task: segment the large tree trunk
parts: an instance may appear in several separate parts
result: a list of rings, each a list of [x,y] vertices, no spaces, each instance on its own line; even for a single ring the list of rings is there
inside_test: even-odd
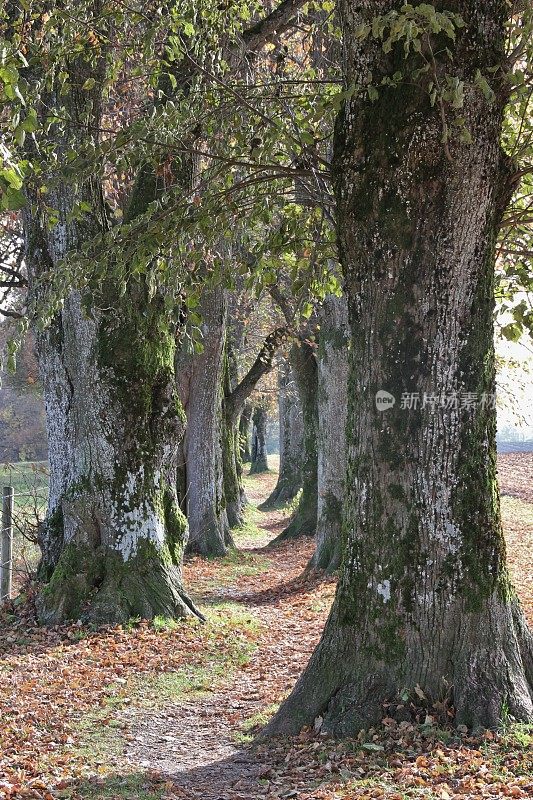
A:
[[[303,417],[303,447],[301,473],[302,491],[296,512],[288,527],[277,538],[281,540],[305,535],[314,536],[316,532],[318,493],[317,478],[318,394],[318,384],[317,361],[312,347],[306,341],[298,341],[290,349],[290,363],[296,379]]]
[[[89,288],[83,293],[71,290],[49,327],[38,335],[38,351],[46,405],[51,477],[48,513],[40,535],[43,556],[39,575],[45,584],[36,601],[40,620],[48,624],[81,617],[105,623],[123,622],[131,617],[182,617],[195,609],[182,588],[181,567],[188,526],[176,498],[177,449],[185,418],[175,388],[174,363],[176,324],[161,295],[149,292],[143,278],[131,277],[123,288],[110,267],[110,278],[89,279]],[[46,195],[35,193],[31,181],[26,188],[29,201],[24,213],[25,257],[30,279],[30,303],[39,310],[43,281],[61,274],[62,262],[99,234],[106,236],[108,222],[98,172],[85,179],[66,179],[54,172]],[[67,163],[66,152],[97,145],[100,116],[100,97],[105,59],[85,62],[82,55],[68,63],[73,86],[63,99],[52,89],[38,112],[46,118],[50,107],[65,105],[69,123],[38,132],[45,140],[41,152],[29,144],[33,157],[40,158],[51,143],[59,163]],[[142,211],[155,195],[157,180],[152,170],[144,169],[125,218],[131,220],[135,204]],[[93,78],[93,89],[78,90],[88,77]],[[80,218],[79,203],[87,209]]]
[[[90,319],[82,309],[80,296],[73,292],[51,328],[39,337],[39,351],[48,423],[51,483],[48,516],[40,535],[43,554],[40,576],[46,583],[37,601],[39,619],[48,624],[81,617],[108,623],[122,622],[133,616],[151,618],[157,615],[177,617],[189,614],[193,606],[182,590],[181,565],[188,526],[176,500],[176,445],[183,432],[183,414],[174,386],[174,334],[167,324],[162,300],[149,300],[142,286],[128,294],[126,314],[121,313],[118,298],[105,297],[112,310]]]
[[[284,359],[280,366],[278,375],[279,397],[280,458],[279,474],[276,486],[262,507],[267,508],[275,504],[288,502],[296,496],[301,487],[301,464],[303,448],[303,416],[297,386],[288,359]]]
[[[421,64],[416,54],[404,61],[403,43],[386,56],[379,41],[357,37],[355,32],[381,10],[401,9],[403,1],[352,4],[342,1],[347,83],[362,83],[370,75],[380,94],[373,104],[364,93],[353,99],[337,125],[335,173],[340,251],[349,300],[352,353],[347,433],[349,457],[345,509],[346,550],[337,596],[322,639],[297,686],[270,726],[270,732],[295,731],[321,714],[324,730],[350,734],[379,720],[388,701],[387,717],[406,691],[417,705],[423,695],[429,704],[450,696],[458,722],[472,727],[497,725],[506,714],[518,720],[532,720],[533,643],[507,572],[496,478],[493,323],[495,240],[503,208],[508,198],[508,164],[500,149],[504,92],[501,73],[491,68],[503,63],[504,25],[507,4],[503,0],[450,2],[467,23],[458,33],[453,65],[436,61],[440,81],[450,71],[465,81],[465,104],[461,111],[472,136],[471,146],[453,138],[444,148],[441,109],[430,105],[426,86],[409,80],[399,86],[381,86],[383,79]],[[497,96],[491,104],[473,84],[478,70],[492,82]],[[376,394],[389,392],[397,403],[377,407]],[[421,397],[414,408],[411,392]]]
[[[263,407],[259,406],[254,408],[252,419],[253,424],[252,437],[251,460],[250,474],[257,474],[269,471],[266,439],[267,435],[267,410]]]
[[[325,301],[320,316],[320,329],[318,359],[318,495],[316,551],[312,561],[313,566],[331,572],[340,567],[342,551],[341,525],[346,471],[346,434],[348,362],[348,312],[346,298],[330,296]]]
[[[223,495],[223,481],[221,432],[222,420],[222,386],[227,318],[227,305],[224,288],[204,292],[201,303],[203,352],[178,358],[178,384],[187,419],[187,425],[183,446],[183,467],[184,471],[183,488],[186,513],[189,526],[189,539],[186,552],[210,556],[224,555],[231,540]]]

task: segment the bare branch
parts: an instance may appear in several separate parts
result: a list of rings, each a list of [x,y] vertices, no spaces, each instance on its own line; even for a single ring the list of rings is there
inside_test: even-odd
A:
[[[271,370],[275,353],[286,337],[288,333],[288,327],[283,327],[275,330],[268,335],[253,365],[238,385],[224,400],[225,409],[229,416],[232,422],[236,421],[243,408],[246,401],[254,389],[261,378]]]

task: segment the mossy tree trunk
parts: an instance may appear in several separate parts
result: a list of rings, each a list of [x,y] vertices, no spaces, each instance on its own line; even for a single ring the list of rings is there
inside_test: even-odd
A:
[[[176,324],[160,293],[150,294],[142,278],[130,278],[122,293],[110,267],[110,278],[91,280],[87,292],[70,291],[51,325],[38,335],[38,352],[46,407],[51,476],[48,513],[40,534],[42,553],[40,577],[44,584],[36,602],[40,621],[53,625],[67,619],[87,618],[99,623],[123,622],[131,617],[181,617],[196,611],[182,588],[181,564],[188,528],[176,498],[177,445],[183,432],[184,416],[175,388],[174,363]],[[60,269],[62,261],[109,228],[101,184],[96,174],[82,180],[53,179],[45,196],[27,187],[29,203],[24,213],[25,258],[30,278],[30,300],[39,304],[39,278]],[[50,107],[65,105],[68,123],[37,134],[46,137],[45,146],[52,142],[60,163],[69,149],[81,152],[96,146],[100,120],[100,96],[105,58],[95,65],[81,56],[68,63],[71,88],[67,95],[55,96],[53,88],[38,112],[46,118]],[[158,189],[154,170],[141,170],[125,220],[131,220],[134,206],[144,211]],[[91,77],[94,89],[76,89]],[[75,213],[81,202],[89,211]]]
[[[271,332],[266,338],[254,362],[239,382],[236,357],[236,343],[230,340],[228,345],[224,388],[225,392],[223,407],[223,454],[224,492],[228,519],[231,527],[237,527],[243,523],[243,511],[246,501],[242,479],[243,468],[240,451],[239,421],[246,402],[262,377],[271,370],[276,351],[285,338],[286,328],[279,328]]]
[[[251,435],[251,419],[253,410],[253,406],[250,402],[246,402],[239,421],[240,447],[240,453],[242,464],[250,463],[251,459],[251,449],[250,445]]]
[[[379,721],[388,702],[387,717],[407,690],[416,704],[421,691],[430,703],[450,697],[459,723],[474,727],[497,726],[505,716],[520,720],[532,720],[533,642],[508,576],[496,478],[493,326],[495,241],[502,212],[509,198],[509,163],[500,146],[504,100],[504,73],[492,68],[504,62],[504,24],[508,7],[503,0],[449,2],[467,24],[457,32],[453,66],[440,51],[436,64],[441,81],[450,70],[466,83],[463,115],[472,137],[472,145],[452,138],[444,148],[441,109],[429,103],[428,75],[395,88],[381,86],[382,79],[419,66],[418,55],[404,59],[403,45],[385,55],[379,41],[357,37],[356,31],[381,11],[402,8],[402,1],[352,4],[341,2],[345,39],[346,83],[363,83],[371,76],[379,96],[372,104],[365,93],[352,99],[337,123],[335,173],[340,251],[349,301],[351,348],[348,420],[348,462],[344,528],[346,547],[337,595],[320,644],[294,690],[270,726],[270,733],[294,732],[321,714],[324,730],[346,735]],[[492,84],[496,98],[490,103],[474,85],[478,69]],[[377,409],[376,394],[383,390],[397,398],[387,411]],[[421,400],[414,408],[411,392]]]
[[[246,499],[242,477],[243,469],[240,451],[240,442],[239,423],[243,404],[234,404],[231,400],[235,389],[238,384],[238,374],[237,351],[239,342],[236,341],[235,332],[230,323],[226,347],[225,366],[223,381],[224,395],[221,436],[222,435],[223,477],[224,499],[227,517],[230,529],[237,528],[243,524]]]
[[[223,477],[224,485],[224,498],[228,522],[231,528],[239,527],[244,521],[243,512],[247,502],[242,479],[243,469],[240,454],[240,439],[239,430],[232,416],[225,410],[223,415],[222,424]]]
[[[264,504],[265,508],[278,503],[288,502],[296,496],[301,487],[301,465],[303,446],[303,418],[298,389],[288,359],[284,359],[280,365],[278,376],[279,398],[280,457],[279,477],[272,493]]]
[[[88,317],[82,308],[82,297],[71,293],[53,327],[40,338],[39,350],[48,421],[51,480],[49,513],[40,535],[43,553],[40,576],[45,583],[37,602],[40,621],[50,624],[80,617],[107,623],[123,622],[131,617],[184,616],[194,609],[182,588],[181,567],[188,526],[176,500],[176,446],[183,433],[184,415],[175,389],[174,370],[175,335],[167,319],[162,298],[150,300],[144,286],[131,287],[123,299],[106,292],[107,314]]]
[[[250,470],[250,474],[258,474],[269,470],[266,437],[267,439],[267,426],[268,414],[266,408],[261,406],[256,406],[253,411],[252,418],[253,427],[252,432],[251,463]]]
[[[302,535],[314,536],[316,532],[317,520],[318,489],[317,480],[318,476],[317,451],[318,427],[318,383],[317,360],[313,349],[307,341],[301,340],[293,344],[290,351],[290,362],[297,384],[303,418],[303,449],[301,463],[301,471],[302,491],[296,512],[288,527],[280,535],[277,539],[294,538]]]
[[[202,352],[178,357],[177,367],[179,392],[185,409],[187,424],[183,445],[183,496],[189,528],[187,552],[210,556],[224,555],[231,540],[223,493],[222,432],[222,384],[227,322],[227,307],[226,290],[220,288],[203,292],[200,308],[202,319]]]
[[[318,476],[318,493],[316,549],[311,566],[331,572],[340,567],[342,551],[341,523],[346,471],[346,432],[348,361],[348,312],[346,298],[330,296],[325,301],[320,314],[320,328],[318,358]]]

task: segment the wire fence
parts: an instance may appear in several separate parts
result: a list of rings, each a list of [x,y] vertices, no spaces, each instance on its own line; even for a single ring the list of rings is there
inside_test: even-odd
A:
[[[11,598],[12,588],[13,562],[13,521],[14,499],[14,491],[13,487],[9,486],[3,488],[2,519],[1,545],[0,558],[0,603]]]
[[[28,578],[34,576],[39,559],[38,534],[40,524],[45,516],[48,498],[48,486],[42,483],[43,477],[48,478],[47,468],[42,465],[26,464],[22,465],[1,465],[0,469],[4,484],[2,502],[2,526],[0,530],[0,604],[13,598],[14,593],[19,591]]]

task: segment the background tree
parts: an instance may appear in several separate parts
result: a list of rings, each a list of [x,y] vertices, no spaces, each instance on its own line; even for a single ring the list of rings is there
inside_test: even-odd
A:
[[[203,292],[200,304],[202,340],[201,351],[178,357],[178,384],[187,419],[187,425],[183,441],[182,478],[184,497],[182,504],[186,514],[189,528],[188,552],[211,556],[224,555],[231,540],[224,499],[222,445],[221,438],[223,387],[225,360],[227,316],[226,289],[220,288]]]
[[[278,480],[272,493],[261,507],[268,508],[278,503],[284,503],[293,499],[301,488],[301,463],[303,448],[303,419],[297,386],[287,357],[283,357],[279,365],[278,372],[279,437],[280,460]]]
[[[268,412],[267,407],[264,402],[260,402],[255,406],[252,416],[253,429],[252,427],[252,440],[250,474],[256,474],[269,471],[268,462],[267,441],[267,424]]]
[[[317,468],[318,403],[317,399],[318,385],[317,363],[314,346],[303,338],[298,340],[292,345],[289,356],[291,367],[297,384],[303,419],[303,445],[301,470],[302,490],[294,516],[288,526],[277,539],[284,539],[303,535],[314,536],[316,532],[317,517],[318,489],[317,481],[318,477]]]
[[[317,505],[316,551],[312,560],[312,566],[331,572],[340,567],[342,552],[342,537],[341,532],[342,510],[345,494],[346,460],[346,426],[348,395],[348,317],[346,297],[331,296],[326,298],[319,314],[320,326],[317,364],[318,374]]]

